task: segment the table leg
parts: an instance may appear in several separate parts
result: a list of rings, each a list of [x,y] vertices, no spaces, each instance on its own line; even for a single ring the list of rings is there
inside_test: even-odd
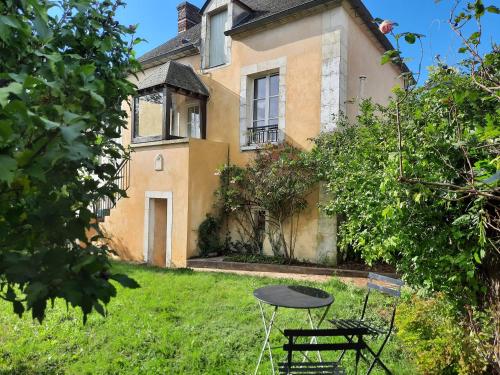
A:
[[[264,311],[261,303],[259,300],[259,306],[261,313],[263,323],[266,333],[264,343],[261,350],[256,368],[254,374],[255,375],[257,374],[260,364],[262,360],[263,354],[267,346],[271,363],[272,369],[272,374],[275,374],[273,357],[272,356],[272,352],[269,341],[270,335],[274,322],[278,307],[276,306],[272,314],[269,324],[267,324]]]
[[[331,306],[330,304],[329,306],[327,306],[322,315],[316,326],[314,325],[310,309],[306,310],[308,311],[308,318],[310,325],[311,329],[319,329],[320,327],[327,315]],[[316,337],[312,337],[310,342],[311,344],[315,344],[317,343],[317,339]],[[317,351],[318,358],[321,363],[322,360],[321,355],[319,351]],[[305,361],[307,357],[308,351],[304,356],[303,361]]]

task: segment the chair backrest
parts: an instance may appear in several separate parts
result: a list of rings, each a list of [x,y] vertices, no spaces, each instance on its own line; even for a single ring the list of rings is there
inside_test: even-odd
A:
[[[395,297],[399,298],[401,294],[401,288],[404,284],[404,281],[374,273],[370,272],[368,276],[368,283],[367,285],[369,290],[376,290],[385,294]]]
[[[396,312],[397,302],[401,295],[401,289],[404,285],[404,281],[375,273],[370,272],[368,276],[368,284],[367,282],[368,291],[366,295],[362,311],[361,318],[362,320],[365,319],[367,308],[369,298],[372,291],[376,291],[389,296],[394,299],[392,312],[390,322],[389,333],[392,329],[394,324],[394,320]]]

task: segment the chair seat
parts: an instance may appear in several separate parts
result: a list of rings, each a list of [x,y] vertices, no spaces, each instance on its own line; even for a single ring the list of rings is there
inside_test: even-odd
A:
[[[279,363],[279,368],[280,374],[285,375],[346,375],[344,368],[339,367],[337,362],[292,362],[289,367],[289,364],[285,362],[286,363]]]
[[[366,328],[368,331],[368,335],[373,335],[373,336],[385,334],[387,333],[387,331],[379,328],[368,322],[362,320],[348,319],[333,319],[328,321],[338,328],[352,329],[353,328]]]

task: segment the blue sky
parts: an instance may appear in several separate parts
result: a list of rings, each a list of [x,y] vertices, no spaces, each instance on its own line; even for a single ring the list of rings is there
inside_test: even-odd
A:
[[[441,60],[451,65],[461,58],[457,51],[461,44],[447,23],[453,0],[443,0],[437,3],[433,0],[404,1],[398,0],[364,0],[365,4],[374,17],[393,20],[400,25],[395,31],[411,31],[426,35],[423,41],[424,54],[423,63],[424,67],[431,65],[435,62],[435,56],[439,55]],[[125,24],[139,24],[137,35],[149,41],[137,46],[136,51],[138,56],[159,45],[177,34],[177,13],[176,6],[182,0],[127,0],[127,6],[119,12],[118,19]],[[487,15],[484,19],[484,42],[494,41],[500,44],[500,35],[499,16]],[[404,56],[414,58],[408,64],[412,70],[416,70],[420,57],[420,50],[415,46],[403,45]],[[500,0],[484,0],[487,5],[493,4],[500,6]],[[191,3],[201,7],[205,0],[192,0]]]

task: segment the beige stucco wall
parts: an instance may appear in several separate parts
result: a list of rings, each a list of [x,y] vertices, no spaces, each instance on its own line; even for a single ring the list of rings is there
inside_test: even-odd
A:
[[[214,194],[219,186],[219,178],[216,174],[216,170],[227,163],[228,153],[229,148],[227,143],[216,142],[205,140],[191,139],[190,144],[189,163],[190,167],[189,182],[189,194],[190,198],[188,212],[189,217],[188,232],[188,241],[187,256],[188,258],[198,254],[197,244],[198,230],[200,224],[205,219],[207,214],[213,212]]]
[[[130,169],[131,173],[130,187],[127,193],[129,198],[118,201],[117,206],[111,210],[111,215],[107,217],[101,226],[111,237],[111,247],[124,259],[139,261],[143,261],[144,239],[144,229],[145,195],[147,191],[172,192],[173,200],[172,261],[174,265],[181,266],[185,265],[185,260],[188,237],[186,229],[188,224],[188,199],[189,143],[171,145],[167,148],[163,146],[152,146],[136,148],[132,154]],[[157,155],[162,155],[164,162],[164,171],[154,171],[154,160]]]
[[[340,84],[348,88],[341,94],[349,99],[358,96],[360,75],[367,75],[365,94],[374,98],[376,102],[384,103],[390,94],[390,90],[397,82],[398,72],[389,65],[381,67],[379,63],[382,51],[375,40],[342,8],[331,11],[330,16],[318,14],[288,21],[270,29],[232,38],[230,48],[231,61],[229,65],[202,71],[200,65],[201,59],[199,55],[182,58],[176,61],[190,65],[197,71],[210,91],[210,96],[207,106],[207,140],[193,140],[179,144],[164,144],[135,148],[132,157],[132,178],[129,199],[121,200],[102,226],[113,236],[114,245],[124,257],[142,261],[144,236],[144,195],[146,191],[169,191],[173,193],[173,218],[172,259],[175,266],[185,266],[185,259],[197,253],[197,229],[206,214],[212,211],[213,195],[219,183],[218,177],[214,175],[215,169],[227,162],[244,165],[256,154],[251,151],[240,151],[240,91],[243,72],[252,66],[263,66],[270,61],[280,60],[286,65],[285,82],[286,95],[284,122],[287,141],[300,148],[309,149],[314,145],[309,140],[320,133],[322,108],[325,91],[325,61],[325,43],[341,39],[338,50],[342,55],[340,60],[348,66],[338,75]],[[309,207],[302,213],[299,224],[300,231],[297,237],[295,256],[299,259],[322,261],[319,247],[335,246],[331,240],[325,245],[324,238],[331,230],[332,222],[320,219],[318,207],[320,190],[315,187],[308,196]],[[164,156],[165,166],[164,171],[154,171],[153,162],[157,154]],[[351,117],[357,113],[356,105],[346,104],[346,111]],[[129,145],[130,127],[123,135],[123,144]],[[333,39],[325,36],[326,30],[333,34]],[[266,252],[270,253],[269,244],[266,240]],[[344,41],[349,49],[344,53]],[[330,68],[340,70],[339,65]]]
[[[380,65],[381,57],[384,51],[374,40],[374,36],[368,32],[366,26],[360,24],[360,20],[349,15],[348,22],[349,22],[348,55],[347,88],[347,99],[349,102],[346,107],[347,115],[353,121],[358,113],[360,86],[359,76],[366,76],[364,94],[364,98],[372,98],[374,102],[381,104],[387,103],[394,87],[402,85],[402,80],[398,77],[400,74],[399,69],[392,64]]]

